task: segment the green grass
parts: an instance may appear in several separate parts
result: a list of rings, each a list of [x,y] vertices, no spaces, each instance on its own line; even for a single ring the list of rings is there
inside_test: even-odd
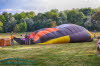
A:
[[[19,58],[23,59],[34,60],[36,64],[34,65],[37,66],[100,66],[100,57],[96,56],[97,54],[96,46],[96,42],[97,40],[92,41],[94,42],[89,42],[77,43],[73,43],[59,44],[43,45],[36,44],[34,45],[17,45],[17,44],[13,46],[8,46],[1,48],[0,49],[0,60],[10,58]]]
[[[97,53],[96,48],[96,44],[95,46],[96,41],[92,42],[88,42],[80,43],[74,43],[60,44],[44,45],[21,45],[9,46],[1,48],[0,49],[0,59],[15,58],[20,58],[25,59],[32,60],[36,61],[36,66],[98,66],[100,65],[99,61],[100,63],[99,59],[100,61],[100,57],[96,56]]]

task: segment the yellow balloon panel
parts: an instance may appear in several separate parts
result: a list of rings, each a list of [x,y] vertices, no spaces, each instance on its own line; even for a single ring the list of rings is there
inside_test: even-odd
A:
[[[49,40],[43,43],[38,43],[41,44],[54,44],[65,43],[69,43],[70,41],[70,37],[68,36],[65,36],[61,37]]]
[[[91,38],[95,37],[94,36],[91,32],[87,30],[88,34],[89,33]]]

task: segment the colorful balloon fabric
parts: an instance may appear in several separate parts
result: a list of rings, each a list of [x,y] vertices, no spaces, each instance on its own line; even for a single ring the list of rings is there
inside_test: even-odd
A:
[[[84,42],[91,41],[93,38],[93,36],[91,32],[90,32],[86,29],[84,27],[73,24],[62,24],[62,25],[52,28],[44,28],[33,32],[31,36],[31,38],[33,38],[35,43],[46,44],[56,44],[63,43],[67,43],[72,42],[70,43],[77,42]]]

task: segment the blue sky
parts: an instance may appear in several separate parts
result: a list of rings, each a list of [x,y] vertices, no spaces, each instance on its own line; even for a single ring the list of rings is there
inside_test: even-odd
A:
[[[23,11],[27,12],[30,11],[34,11],[36,13],[40,12],[44,12],[48,11],[52,9],[59,9],[60,11],[68,9],[77,8],[78,8],[92,7],[93,8],[100,7],[100,0],[0,0],[0,13],[4,12],[5,11],[14,13],[18,12],[18,13]]]

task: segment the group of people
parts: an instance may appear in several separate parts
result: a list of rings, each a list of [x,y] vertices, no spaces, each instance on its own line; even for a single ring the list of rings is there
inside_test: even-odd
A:
[[[20,40],[21,40],[25,41],[25,45],[30,45],[31,43],[30,34],[26,34],[25,36],[21,35],[20,36]],[[14,35],[12,33],[10,39],[11,37],[11,45],[14,45]]]
[[[24,37],[21,35],[20,34],[20,39],[23,40],[25,40],[25,45],[30,45],[31,43],[30,34],[26,34]]]

